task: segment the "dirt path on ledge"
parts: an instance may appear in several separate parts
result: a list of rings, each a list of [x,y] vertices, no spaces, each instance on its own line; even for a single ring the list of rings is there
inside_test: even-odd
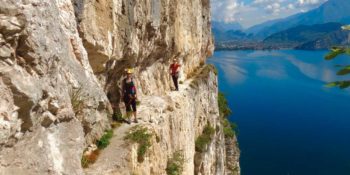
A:
[[[117,170],[121,167],[126,167],[125,163],[130,162],[125,160],[124,159],[128,157],[127,155],[129,152],[125,150],[126,146],[123,138],[128,130],[133,126],[135,126],[135,124],[130,125],[126,124],[123,124],[123,125],[115,129],[113,138],[110,141],[110,145],[108,145],[108,147],[101,151],[100,155],[95,163],[91,165],[87,168],[85,169],[85,173],[88,175],[100,175],[113,174],[112,170]],[[118,172],[118,174],[123,174],[120,172]],[[124,174],[128,175],[128,173]]]
[[[166,96],[162,97],[158,96],[147,96],[142,98],[140,106],[138,108],[138,117],[139,123],[137,124],[133,123],[129,125],[130,124],[123,124],[119,127],[114,130],[114,134],[112,138],[108,147],[101,151],[100,155],[95,163],[84,169],[85,175],[132,175],[131,169],[125,169],[125,167],[131,167],[130,163],[131,151],[131,147],[124,141],[124,137],[129,130],[133,127],[137,125],[143,125],[147,124],[152,125],[156,125],[161,124],[163,120],[164,122],[163,113],[168,106],[169,100],[176,99],[177,96],[186,94],[186,91],[190,84],[191,80],[187,80],[187,81],[180,85],[180,91],[173,91],[169,92]]]

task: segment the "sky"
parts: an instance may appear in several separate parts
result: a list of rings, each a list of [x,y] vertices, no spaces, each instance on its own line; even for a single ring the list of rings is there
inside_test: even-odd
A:
[[[212,18],[214,21],[233,22],[238,22],[245,28],[270,20],[286,17],[297,13],[304,12],[308,11],[315,8],[319,6],[328,0],[211,0]]]

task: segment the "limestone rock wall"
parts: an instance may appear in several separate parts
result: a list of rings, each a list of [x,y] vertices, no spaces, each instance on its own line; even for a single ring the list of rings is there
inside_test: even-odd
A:
[[[151,96],[160,97],[168,93],[172,85],[168,72],[170,61],[177,57],[183,65],[180,79],[185,80],[200,66],[213,51],[210,22],[210,7],[209,0],[8,0],[2,0],[0,8],[0,175],[15,174],[84,174],[80,160],[86,146],[96,141],[110,125],[110,115],[121,110],[120,95],[120,85],[124,69],[130,67],[134,68],[140,99],[147,99]],[[217,87],[214,75],[207,74],[209,79],[201,78],[198,88],[191,88],[188,95],[174,100],[178,103],[164,101],[175,110],[166,120],[166,125],[154,128],[164,139],[152,149],[158,148],[169,153],[160,156],[154,151],[154,156],[149,156],[149,162],[131,169],[140,172],[163,174],[167,155],[177,149],[184,149],[189,162],[185,167],[185,173],[218,174],[225,172],[226,161],[224,141],[219,124],[215,141],[211,145],[208,152],[197,159],[195,166],[194,140],[200,133],[206,121],[217,123],[216,93]],[[191,117],[192,120],[174,120],[171,118]],[[186,139],[188,143],[181,143],[181,138]],[[160,109],[155,113],[163,114]],[[147,169],[151,164],[154,169]],[[185,112],[191,109],[191,113]]]
[[[85,144],[90,143],[101,136],[104,130],[110,126],[107,116],[111,111],[110,103],[97,79],[94,75],[88,60],[87,54],[77,30],[73,7],[70,1],[12,0],[2,0],[0,8],[0,85],[1,90],[0,125],[0,174],[23,174],[20,172],[28,172],[28,174],[40,174],[45,172],[49,174],[76,174],[83,173],[80,167],[80,159]],[[78,109],[71,104],[73,100],[70,91],[77,91],[81,89],[78,101],[83,101]]]
[[[154,134],[159,140],[153,138],[152,146],[144,162],[140,163],[137,160],[137,146],[132,147],[130,157],[131,163],[123,169],[128,169],[130,174],[166,174],[167,160],[172,156],[174,152],[181,151],[184,155],[185,160],[183,165],[184,169],[183,174],[220,175],[226,174],[225,165],[226,159],[225,144],[220,121],[218,108],[212,106],[217,106],[217,84],[216,75],[212,72],[206,72],[205,70],[199,73],[203,76],[198,76],[187,86],[185,82],[186,89],[179,93],[174,93],[157,99],[153,98],[147,99],[145,106],[141,109],[140,114],[145,121],[152,120],[152,123],[145,124]],[[195,141],[197,137],[201,135],[204,128],[209,123],[216,131],[213,138],[207,147],[205,152],[199,153],[195,151]]]
[[[183,63],[183,78],[202,62],[212,53],[213,49],[210,22],[210,9],[209,0],[131,0],[101,0],[97,1],[93,0],[76,0],[73,2],[75,9],[79,31],[88,54],[90,63],[94,71],[105,88],[104,90],[110,94],[111,102],[118,104],[119,95],[115,91],[120,88],[120,80],[126,67],[130,67],[135,68],[140,92],[140,94],[151,95],[163,93],[170,89],[168,69],[172,58],[177,58]]]

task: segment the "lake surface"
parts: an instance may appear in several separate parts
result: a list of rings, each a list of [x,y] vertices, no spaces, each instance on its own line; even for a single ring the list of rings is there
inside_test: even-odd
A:
[[[350,64],[350,57],[342,56],[333,61],[325,61],[323,57],[328,51],[302,51],[285,50],[281,51],[218,51],[207,61],[218,67],[219,77],[219,89],[225,93],[233,113],[230,119],[238,124],[239,130],[238,138],[241,151],[241,161],[242,175],[350,175],[350,91],[324,87],[327,82],[350,77],[340,77],[336,75],[336,65],[343,64]]]

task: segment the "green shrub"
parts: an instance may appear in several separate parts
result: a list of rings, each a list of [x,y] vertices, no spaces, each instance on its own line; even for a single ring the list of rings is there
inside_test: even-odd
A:
[[[143,127],[135,126],[137,127],[132,128],[130,133],[127,134],[124,138],[124,139],[129,140],[135,143],[138,143],[138,150],[137,152],[138,156],[138,160],[139,162],[143,162],[145,154],[151,145],[151,142],[152,134],[148,133],[148,129]]]
[[[223,119],[222,123],[223,127],[223,131],[226,138],[227,137],[231,138],[235,136],[237,127],[237,124],[229,121],[229,120],[225,118],[226,119]]]
[[[228,104],[227,99],[226,99],[224,94],[220,92],[219,91],[218,98],[219,111],[221,118],[221,122],[223,126],[223,130],[225,137],[233,138],[236,133],[237,127],[238,126],[234,123],[229,121],[227,118],[228,117],[232,114],[232,112],[229,107]]]
[[[211,141],[213,138],[214,132],[215,134],[215,129],[208,123],[203,130],[202,134],[196,139],[195,144],[195,150],[198,152],[204,152],[207,146]]]
[[[181,175],[183,171],[183,165],[185,160],[182,151],[176,151],[170,159],[168,159],[166,171],[167,173],[167,175]]]
[[[113,130],[108,130],[96,143],[96,144],[99,149],[103,149],[107,147],[110,143],[110,140],[113,136]]]
[[[227,117],[232,114],[232,112],[229,107],[228,104],[227,99],[226,99],[224,94],[220,92],[218,94],[218,100],[219,110],[220,116],[225,117]]]

